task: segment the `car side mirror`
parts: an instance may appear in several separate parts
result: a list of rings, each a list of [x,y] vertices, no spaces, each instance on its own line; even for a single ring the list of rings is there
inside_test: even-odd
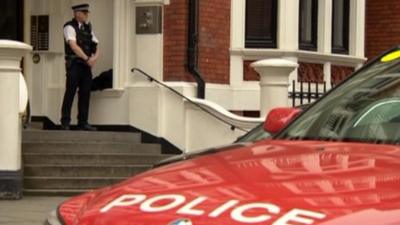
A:
[[[268,114],[264,123],[264,130],[273,134],[277,133],[287,126],[288,124],[302,112],[302,110],[297,108],[291,108],[288,107],[284,108],[276,108],[270,111]]]

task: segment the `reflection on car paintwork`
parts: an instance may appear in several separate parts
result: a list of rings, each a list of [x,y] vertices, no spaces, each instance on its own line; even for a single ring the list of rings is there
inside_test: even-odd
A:
[[[400,163],[399,128],[400,76],[400,57],[395,57],[389,52],[390,57],[384,55],[357,72],[351,77],[306,110],[282,131],[271,138],[252,143],[238,144],[180,156],[160,164],[154,169],[136,176],[117,185],[92,192],[70,199],[59,206],[57,216],[49,217],[49,221],[60,220],[59,224],[72,225],[86,225],[117,224],[121,225],[170,224],[174,221],[182,221],[187,220],[196,225],[242,225],[246,224],[265,225],[309,224],[330,225],[353,225],[400,224]]]

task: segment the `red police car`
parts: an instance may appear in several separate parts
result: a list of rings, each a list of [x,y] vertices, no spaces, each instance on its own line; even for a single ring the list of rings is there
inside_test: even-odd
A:
[[[299,114],[295,109],[276,109],[270,113],[265,123],[265,129],[273,133],[279,131],[274,137],[253,143],[237,143],[230,146],[175,158],[161,164],[155,168],[118,184],[72,198],[64,202],[48,218],[46,223],[52,225],[105,225],[109,224],[128,225],[241,225],[249,224],[262,225],[298,225],[309,224],[332,225],[353,225],[400,224],[400,47],[389,51],[360,69],[343,83],[332,90],[315,104],[309,107],[289,124],[286,123]]]

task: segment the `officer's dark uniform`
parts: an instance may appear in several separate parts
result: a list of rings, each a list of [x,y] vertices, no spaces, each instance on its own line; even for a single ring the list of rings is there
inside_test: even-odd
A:
[[[88,120],[90,96],[92,81],[92,74],[90,66],[82,59],[75,54],[66,40],[65,43],[66,76],[66,88],[62,108],[62,113],[61,124],[64,126],[69,126],[71,119],[70,115],[71,113],[71,109],[75,94],[78,88],[78,126],[81,127],[88,125]],[[64,27],[71,25],[74,29],[76,33],[76,43],[83,51],[89,57],[96,52],[97,44],[92,39],[92,29],[90,23],[88,24],[83,23],[80,29],[78,21],[74,19],[65,24]]]

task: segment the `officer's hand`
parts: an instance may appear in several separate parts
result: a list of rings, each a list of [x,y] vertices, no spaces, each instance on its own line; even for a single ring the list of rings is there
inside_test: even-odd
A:
[[[93,67],[95,65],[96,61],[93,57],[89,57],[91,58],[87,61],[87,64],[91,67]]]

